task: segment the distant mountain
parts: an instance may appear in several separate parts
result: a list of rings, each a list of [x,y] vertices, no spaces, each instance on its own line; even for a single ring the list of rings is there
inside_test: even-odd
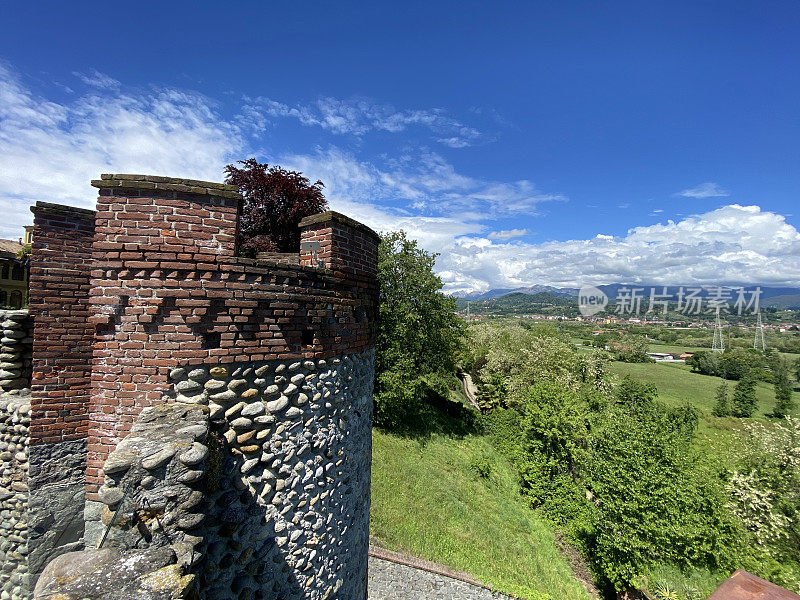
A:
[[[486,292],[480,293],[476,293],[464,294],[456,296],[458,299],[469,300],[482,300],[496,298],[512,292],[516,290],[508,288],[500,288],[496,289],[492,289]]]
[[[540,292],[532,294],[521,292],[512,292],[499,297],[475,300],[458,299],[457,306],[462,310],[466,308],[468,302],[473,313],[498,314],[508,315],[513,314],[546,314],[556,312],[560,314],[577,313],[577,303],[576,298],[556,295],[548,292]]]
[[[545,292],[560,296],[577,296],[578,292],[578,288],[560,288],[552,286],[542,285],[532,285],[532,286],[513,289],[503,288],[492,289],[486,292],[480,293],[474,293],[457,295],[457,298],[465,300],[484,300],[496,298],[512,293],[535,294]]]
[[[494,289],[481,293],[459,295],[458,299],[471,300],[486,300],[500,297],[510,293],[535,294],[543,292],[565,297],[577,297],[579,291],[578,288],[563,288],[545,285],[534,285],[514,289],[502,288]],[[759,286],[761,290],[761,303],[765,306],[776,306],[782,308],[790,307],[785,302],[796,303],[794,296],[800,295],[800,288],[786,288],[752,284],[731,284],[726,287],[744,287],[748,292]],[[645,288],[645,295],[649,294],[650,288],[654,288],[658,294],[664,286],[652,284],[627,284],[616,283],[596,286],[612,300],[618,297],[620,288],[627,287]],[[677,294],[678,286],[668,286],[668,293]],[[709,289],[698,294],[703,297],[712,293]],[[776,305],[771,299],[780,297]],[[682,286],[686,288],[692,286]]]
[[[784,294],[770,297],[761,302],[765,306],[779,308],[800,309],[800,294]]]

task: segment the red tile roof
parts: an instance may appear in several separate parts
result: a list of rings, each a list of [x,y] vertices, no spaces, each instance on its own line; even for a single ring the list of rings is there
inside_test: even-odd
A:
[[[792,592],[743,570],[737,570],[712,593],[707,600],[800,600],[800,596]]]
[[[17,241],[5,239],[0,239],[0,253],[11,253],[15,255],[22,249],[22,245]]]

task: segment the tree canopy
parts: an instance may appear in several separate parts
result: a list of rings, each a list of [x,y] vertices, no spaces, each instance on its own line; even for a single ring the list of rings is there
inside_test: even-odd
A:
[[[306,216],[324,211],[327,207],[327,202],[322,192],[323,184],[320,180],[312,184],[302,173],[288,170],[276,165],[270,166],[266,163],[259,163],[254,157],[238,163],[244,166],[240,168],[232,164],[225,166],[226,183],[238,186],[244,200],[239,225],[239,253],[245,256],[253,256],[260,251],[279,252],[298,252],[300,243],[299,222]]]
[[[416,241],[407,238],[403,231],[382,234],[378,252],[379,312],[376,346],[376,422],[385,425],[397,424],[407,414],[413,413],[414,405],[419,403],[425,386],[420,378],[429,374],[452,371],[457,350],[462,342],[464,323],[455,313],[455,300],[441,292],[444,283],[433,271],[436,255],[419,248]]]

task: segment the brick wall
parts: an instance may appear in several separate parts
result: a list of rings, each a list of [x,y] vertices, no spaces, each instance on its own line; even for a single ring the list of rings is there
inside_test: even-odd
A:
[[[87,436],[91,362],[94,329],[88,322],[89,267],[95,220],[93,211],[39,202],[32,209],[34,216],[34,238],[30,268],[30,310],[34,320],[34,337],[32,366],[30,443],[57,442],[81,439]]]
[[[316,259],[340,276],[368,282],[375,279],[377,266],[377,247],[379,240],[375,232],[362,224],[340,213],[331,211],[307,217],[300,222],[301,237],[300,264],[310,266],[315,266],[313,250],[307,250],[304,242],[319,242],[320,248],[316,253]]]
[[[378,235],[362,225],[337,213],[322,213],[302,223],[303,239],[320,239],[325,268],[312,265],[309,257],[301,253],[299,266],[280,261],[242,259],[234,256],[240,197],[233,186],[146,176],[106,175],[92,184],[100,190],[91,277],[91,323],[95,330],[88,440],[87,489],[91,500],[103,478],[101,467],[107,455],[126,434],[142,409],[159,402],[170,387],[168,372],[179,366],[300,358],[322,358],[363,351],[373,346],[377,299],[375,273]]]

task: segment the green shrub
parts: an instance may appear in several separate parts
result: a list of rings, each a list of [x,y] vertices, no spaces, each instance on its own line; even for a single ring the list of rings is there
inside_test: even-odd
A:
[[[779,362],[775,367],[775,376],[774,385],[776,405],[772,415],[778,417],[784,417],[791,413],[795,406],[793,399],[793,389],[789,376],[788,366],[784,362]]]
[[[723,381],[717,388],[715,394],[715,403],[712,409],[712,415],[719,417],[724,417],[732,415],[732,406],[728,390],[727,382]]]
[[[488,458],[480,456],[482,457],[474,457],[471,462],[471,467],[478,477],[481,478],[487,479],[491,476],[492,468],[491,462]]]
[[[754,414],[757,408],[756,385],[756,377],[751,371],[744,374],[737,383],[734,389],[732,400],[732,412],[733,416],[745,418],[750,417]]]

